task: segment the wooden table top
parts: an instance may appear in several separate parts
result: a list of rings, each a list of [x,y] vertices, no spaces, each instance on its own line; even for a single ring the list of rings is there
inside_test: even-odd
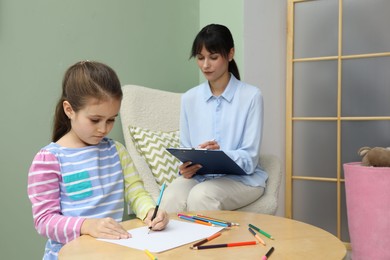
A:
[[[241,225],[224,231],[221,236],[207,243],[207,244],[217,244],[241,241],[255,240],[253,236],[248,230],[248,224],[252,224],[262,229],[274,237],[274,241],[262,235],[259,236],[265,241],[266,247],[260,244],[248,246],[209,249],[201,250],[193,250],[189,248],[193,243],[185,245],[163,252],[154,254],[159,260],[170,259],[183,259],[187,260],[196,259],[260,259],[272,245],[275,249],[269,259],[286,259],[290,260],[299,259],[322,259],[331,260],[343,259],[346,254],[346,249],[343,243],[336,237],[330,233],[322,229],[305,223],[290,219],[276,216],[237,211],[202,211],[196,213],[216,218],[238,223]],[[63,247],[59,253],[59,259],[85,260],[92,259],[149,259],[144,251],[101,241],[87,235],[83,235],[67,244]],[[124,221],[122,224],[126,230],[132,229],[144,226],[143,222],[137,219]],[[177,216],[172,214],[170,218],[180,220]]]

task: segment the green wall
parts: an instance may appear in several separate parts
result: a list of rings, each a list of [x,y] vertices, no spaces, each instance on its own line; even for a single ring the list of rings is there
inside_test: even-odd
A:
[[[3,259],[41,259],[46,239],[39,236],[33,226],[30,203],[27,197],[27,173],[34,155],[39,149],[50,141],[53,110],[60,93],[61,82],[64,71],[76,61],[85,59],[101,61],[111,66],[117,72],[122,84],[137,84],[174,91],[182,91],[198,83],[198,71],[193,61],[188,59],[192,40],[199,28],[199,2],[191,0],[168,0],[162,1],[140,0],[117,0],[113,1],[95,0],[38,0],[34,1],[2,0],[0,4],[0,101],[1,135],[3,139],[0,147],[1,155],[1,178],[0,187],[1,215],[0,250]],[[123,141],[119,120],[111,136],[120,141]]]
[[[34,155],[42,147],[50,142],[52,118],[54,107],[60,94],[61,82],[64,71],[72,64],[80,60],[97,60],[108,64],[117,72],[122,84],[137,84],[155,88],[179,92],[184,91],[199,83],[199,73],[194,61],[188,59],[193,38],[200,28],[208,23],[215,22],[224,23],[232,29],[236,42],[236,49],[240,48],[242,36],[242,1],[230,0],[214,0],[209,2],[205,0],[166,0],[162,1],[142,0],[117,0],[113,1],[99,0],[38,0],[34,1],[1,0],[0,7],[0,110],[2,143],[0,147],[0,170],[1,177],[0,188],[1,214],[0,251],[4,259],[41,259],[46,239],[38,235],[33,226],[30,203],[27,197],[27,173]],[[119,120],[110,135],[114,139],[124,142]],[[238,51],[236,58],[239,64],[242,51]]]
[[[244,55],[243,50],[244,40],[243,36],[244,32],[244,24],[243,20],[244,12],[244,0],[200,0],[200,11],[199,15],[200,23],[199,25],[202,29],[205,25],[213,23],[222,24],[228,27],[232,34],[234,39],[235,49],[235,60],[239,68],[241,79],[243,75],[244,65],[243,59]],[[200,81],[205,80],[201,72],[199,72],[199,77]]]

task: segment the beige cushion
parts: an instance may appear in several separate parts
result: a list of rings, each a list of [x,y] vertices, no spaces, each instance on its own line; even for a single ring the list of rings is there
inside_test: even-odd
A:
[[[177,176],[180,161],[166,150],[166,148],[173,147],[179,147],[180,142],[179,139],[179,130],[167,132],[159,131],[154,131],[134,126],[129,126],[129,133],[135,145],[137,150],[145,160],[149,167],[160,189],[164,182],[167,184],[171,183]]]

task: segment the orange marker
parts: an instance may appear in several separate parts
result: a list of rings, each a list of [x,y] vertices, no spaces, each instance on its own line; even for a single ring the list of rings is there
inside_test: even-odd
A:
[[[232,226],[239,226],[239,223],[234,223],[227,221],[219,219],[206,216],[198,214],[196,216],[206,219],[212,220],[213,221],[227,224],[229,227]]]
[[[198,242],[193,245],[192,248],[197,247],[215,238],[220,236],[221,234],[221,232],[218,232],[214,234],[213,235]]]
[[[192,222],[205,225],[210,226],[215,226],[215,225],[208,222],[206,222],[198,220],[195,220]]]
[[[265,246],[266,245],[263,239],[262,239],[256,234],[254,230],[253,230],[249,227],[248,229],[255,237],[259,242]]]
[[[182,215],[178,215],[179,218],[190,221],[196,223],[205,225],[210,226],[215,226],[215,225],[210,223],[198,220],[196,220],[192,218]]]

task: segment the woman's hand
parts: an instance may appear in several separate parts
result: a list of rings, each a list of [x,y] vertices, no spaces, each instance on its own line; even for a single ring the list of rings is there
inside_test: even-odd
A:
[[[149,210],[145,219],[144,222],[149,228],[150,226],[152,230],[163,230],[167,225],[169,221],[169,217],[166,211],[162,210],[159,209],[156,216],[153,221],[151,219],[154,212],[154,208]]]
[[[198,148],[202,149],[213,150],[219,150],[220,148],[220,147],[217,141],[215,140],[209,140],[211,141],[207,141],[199,145]]]
[[[202,168],[203,167],[199,164],[192,165],[192,162],[189,161],[184,163],[179,166],[179,171],[182,176],[187,179],[189,179],[193,177],[200,168]]]
[[[87,218],[83,223],[81,227],[81,234],[87,234],[97,238],[114,239],[126,239],[131,237],[131,235],[117,222],[113,219],[108,217],[106,218]]]
[[[182,176],[187,179],[189,179],[193,177],[200,168],[201,170],[202,166],[200,164],[196,164],[192,165],[192,162],[189,161],[184,163],[179,166],[179,171]],[[197,147],[198,149],[217,150],[221,149],[217,141],[215,140],[210,140],[212,141],[207,141],[201,144]]]

